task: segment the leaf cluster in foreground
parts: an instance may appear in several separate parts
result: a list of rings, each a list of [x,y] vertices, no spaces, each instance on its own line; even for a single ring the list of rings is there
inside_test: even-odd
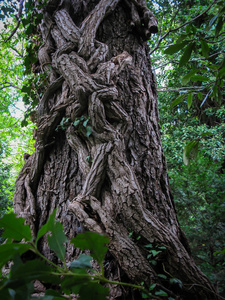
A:
[[[104,261],[109,241],[107,236],[92,232],[86,232],[78,235],[71,240],[71,244],[83,250],[89,250],[90,255],[82,254],[68,265],[65,259],[66,252],[65,247],[67,240],[61,223],[55,220],[56,209],[50,216],[48,221],[39,231],[35,240],[33,239],[30,227],[24,224],[25,220],[14,213],[5,214],[0,221],[0,228],[4,229],[2,237],[6,239],[5,243],[0,245],[0,268],[2,269],[0,275],[0,292],[2,299],[6,300],[17,299],[44,299],[49,300],[70,299],[72,294],[79,295],[79,299],[83,300],[88,299],[102,300],[106,299],[109,294],[109,288],[103,285],[107,283],[128,286],[132,288],[139,289],[142,293],[144,298],[158,299],[156,295],[160,292],[154,284],[154,296],[152,293],[152,286],[147,289],[141,285],[137,285],[107,280],[104,275]],[[61,262],[57,265],[44,256],[38,251],[38,243],[44,235],[47,235],[48,246],[55,254]],[[38,281],[45,285],[54,287],[54,289],[47,289],[44,296],[37,298],[33,297],[34,291],[34,281]],[[34,255],[32,260],[28,260],[24,262],[26,254],[31,251]],[[99,271],[93,270],[92,263],[94,259],[99,266]],[[12,262],[10,270],[7,276],[3,270],[9,269],[8,262]],[[168,296],[164,291],[164,296]]]

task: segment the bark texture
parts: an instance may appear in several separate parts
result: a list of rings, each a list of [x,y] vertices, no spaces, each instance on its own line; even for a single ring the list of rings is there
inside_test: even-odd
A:
[[[43,43],[38,52],[38,72],[46,72],[48,76],[48,83],[43,92],[38,109],[37,129],[35,133],[36,149],[34,155],[25,155],[25,165],[17,180],[14,201],[15,211],[24,217],[31,226],[34,234],[47,220],[53,209],[57,208],[57,217],[63,225],[69,238],[84,230],[88,230],[107,234],[110,239],[108,259],[109,263],[106,272],[110,279],[128,280],[134,282],[156,283],[171,296],[178,299],[217,299],[211,284],[196,266],[190,254],[188,243],[179,226],[169,186],[165,159],[163,154],[158,123],[157,93],[155,79],[152,72],[147,41],[152,33],[157,33],[157,20],[147,8],[144,0],[49,0],[44,8],[44,16],[39,28]],[[165,246],[166,250],[160,255],[156,266],[151,265],[147,258],[147,250],[144,246],[150,243],[156,246]],[[114,287],[111,291],[111,299],[139,299],[141,296],[132,291]],[[182,290],[173,286],[156,275],[160,273],[179,278],[183,284]],[[67,261],[74,259],[77,250],[67,246]],[[40,246],[44,254],[51,257],[44,240]]]

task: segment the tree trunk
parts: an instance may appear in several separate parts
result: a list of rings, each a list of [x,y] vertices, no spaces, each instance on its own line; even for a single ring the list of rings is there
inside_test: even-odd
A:
[[[163,154],[159,131],[156,82],[152,72],[147,41],[152,33],[157,32],[157,20],[147,8],[144,0],[49,0],[44,8],[43,18],[38,30],[43,42],[38,53],[38,73],[48,73],[48,83],[39,102],[37,128],[35,133],[36,149],[34,154],[26,157],[24,167],[17,180],[14,201],[15,212],[26,218],[27,223],[31,225],[34,235],[47,220],[53,209],[57,208],[57,217],[63,225],[67,236],[71,238],[81,231],[86,230],[107,234],[110,239],[108,262],[106,272],[110,279],[116,279],[149,285],[155,283],[172,297],[183,299],[218,299],[209,281],[196,266],[190,254],[188,243],[179,226],[172,197],[170,193],[165,159]],[[137,292],[116,287],[111,289],[110,299],[141,299]],[[154,250],[163,245],[166,249],[156,256],[157,265],[152,264],[147,260],[148,250],[145,246],[151,243]],[[183,284],[182,288],[173,285],[156,274],[165,274],[168,278],[179,278]],[[70,262],[78,252],[68,245],[67,250],[67,258]],[[52,258],[44,240],[40,246],[44,255]]]

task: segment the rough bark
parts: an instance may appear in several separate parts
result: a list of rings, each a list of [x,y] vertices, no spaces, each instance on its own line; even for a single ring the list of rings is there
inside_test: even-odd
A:
[[[184,299],[218,299],[213,288],[208,280],[196,266],[191,256],[188,243],[179,226],[172,197],[170,193],[165,159],[163,154],[159,131],[156,82],[152,72],[147,41],[152,33],[157,32],[157,20],[147,8],[144,0],[71,0],[67,1],[49,0],[44,8],[44,16],[39,28],[43,43],[38,52],[39,72],[48,72],[48,84],[39,102],[35,154],[25,157],[25,165],[17,180],[14,201],[15,211],[26,218],[27,223],[31,225],[34,235],[47,220],[53,209],[57,207],[57,216],[63,225],[67,234],[71,238],[84,229],[107,234],[110,239],[108,259],[111,263],[105,271],[111,279],[128,280],[132,282],[149,284],[155,282],[172,296]],[[166,247],[155,267],[148,262],[145,245],[150,244]],[[140,295],[117,287],[111,289],[111,299],[139,299]],[[183,289],[177,289],[156,275],[165,272],[182,281]],[[81,125],[74,126],[73,122],[83,116],[92,130],[91,136],[87,136],[86,127]],[[67,246],[67,260],[72,260],[76,254],[76,249]],[[40,246],[44,254],[51,257],[44,240]],[[67,125],[59,129],[59,125],[63,118],[67,118]]]

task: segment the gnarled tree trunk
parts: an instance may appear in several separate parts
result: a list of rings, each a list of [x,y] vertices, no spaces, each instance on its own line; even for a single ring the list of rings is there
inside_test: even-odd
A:
[[[106,274],[112,279],[119,279],[137,283],[143,282],[147,285],[155,282],[174,297],[179,296],[183,299],[217,299],[212,287],[208,280],[196,266],[190,254],[188,244],[179,226],[172,198],[170,193],[165,161],[159,133],[156,83],[152,72],[147,42],[151,34],[157,32],[157,20],[147,8],[144,0],[49,0],[43,10],[44,16],[39,28],[43,43],[38,52],[39,72],[48,72],[48,83],[39,102],[35,153],[25,158],[25,165],[17,180],[14,201],[15,211],[26,218],[27,223],[31,225],[34,235],[47,220],[50,213],[57,207],[57,217],[63,225],[67,234],[71,238],[84,229],[107,234],[110,239],[108,258],[111,262],[106,269]],[[152,265],[147,258],[148,251],[144,246],[150,243],[155,247],[163,246],[167,249],[159,256],[157,266]],[[139,299],[141,296],[134,292],[117,287],[111,290],[111,299]],[[156,275],[160,273],[180,279],[184,288],[175,287]],[[73,260],[76,252],[68,244],[67,251],[67,260]],[[41,246],[44,255],[51,256],[44,239]]]

